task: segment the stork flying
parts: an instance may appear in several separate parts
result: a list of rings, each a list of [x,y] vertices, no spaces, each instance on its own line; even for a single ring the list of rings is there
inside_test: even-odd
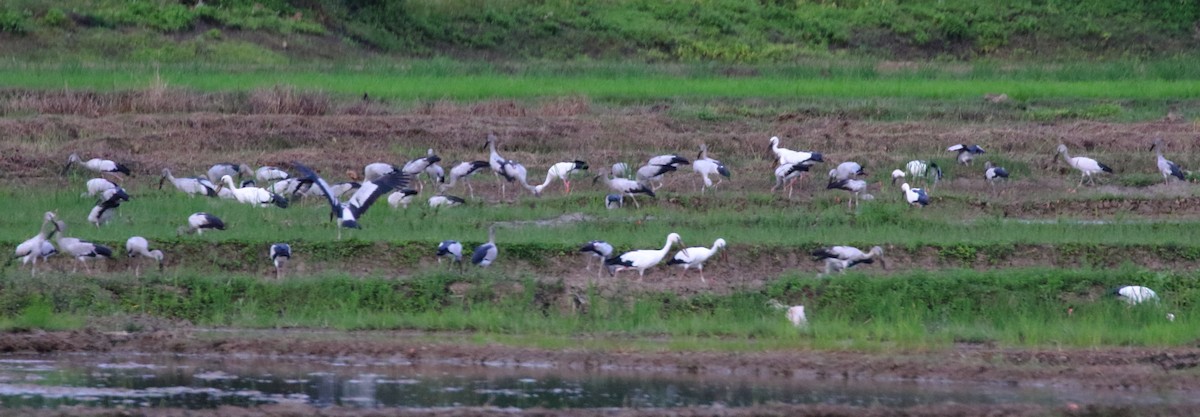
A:
[[[400,171],[394,171],[375,181],[366,181],[350,199],[343,203],[329,190],[329,184],[322,178],[309,168],[297,162],[293,162],[294,167],[306,177],[313,180],[317,187],[322,189],[331,207],[331,219],[336,217],[338,221],[338,239],[340,239],[342,228],[348,228],[359,229],[358,220],[379,197],[395,188],[407,186],[410,179],[408,175]]]

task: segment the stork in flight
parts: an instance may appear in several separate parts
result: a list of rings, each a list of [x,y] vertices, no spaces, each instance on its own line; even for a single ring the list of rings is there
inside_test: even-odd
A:
[[[342,202],[329,189],[329,184],[311,169],[295,161],[294,167],[306,177],[313,180],[317,187],[321,188],[331,207],[331,213],[330,218],[338,218],[338,239],[340,239],[342,228],[360,229],[358,219],[364,214],[379,197],[398,187],[406,187],[411,177],[401,171],[394,171],[374,181],[364,181],[362,185],[346,202]]]

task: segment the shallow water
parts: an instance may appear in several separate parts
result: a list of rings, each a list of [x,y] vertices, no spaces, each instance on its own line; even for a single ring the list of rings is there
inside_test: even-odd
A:
[[[370,408],[387,407],[441,407],[470,406],[575,408],[717,406],[740,407],[774,403],[907,407],[916,405],[952,403],[973,404],[1025,403],[1051,405],[1073,402],[1084,404],[1156,404],[1200,401],[1181,393],[1157,393],[1065,390],[1053,387],[1018,388],[995,384],[888,382],[855,383],[774,378],[727,378],[645,373],[562,373],[543,368],[425,367],[398,362],[361,362],[320,360],[138,355],[118,356],[77,355],[21,356],[0,356],[0,406],[46,408],[68,405],[207,408],[223,405],[246,406],[256,404],[295,402],[319,406],[334,405]]]

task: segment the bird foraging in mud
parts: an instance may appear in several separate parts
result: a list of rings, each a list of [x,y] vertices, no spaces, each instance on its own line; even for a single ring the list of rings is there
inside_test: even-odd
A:
[[[124,165],[113,161],[97,158],[90,159],[85,162],[76,154],[72,153],[69,157],[66,165],[62,171],[62,175],[66,174],[71,166],[75,163],[80,163],[88,169],[95,172],[112,174],[119,173],[127,175],[131,175],[130,169]]]
[[[697,268],[702,282],[706,282],[703,271],[705,262],[720,250],[726,246],[726,242],[723,238],[719,238],[714,241],[712,248],[704,247],[690,247],[679,251],[674,255],[672,259],[668,260],[667,265],[681,265],[684,272],[693,267]],[[720,252],[724,256],[725,252]]]
[[[582,246],[579,250],[579,252],[589,255],[585,268],[585,270],[590,270],[591,258],[598,258],[601,267],[598,270],[597,275],[599,276],[603,269],[603,261],[612,255],[613,249],[612,245],[602,240],[592,240]]]
[[[276,273],[276,279],[282,279],[283,269],[286,264],[292,258],[292,249],[288,243],[273,243],[269,250],[269,257],[273,262]]]
[[[188,216],[188,225],[181,227],[176,231],[178,235],[196,233],[202,235],[205,229],[225,230],[226,226],[224,222],[216,216],[203,212],[198,212]]]
[[[637,250],[626,252],[613,258],[607,259],[604,263],[610,275],[615,277],[615,273],[621,271],[629,269],[637,269],[639,273],[639,281],[643,278],[645,270],[656,265],[666,257],[673,245],[677,245],[682,248],[685,253],[687,250],[679,234],[670,232],[662,249]]]
[[[970,165],[973,159],[973,155],[985,153],[984,149],[974,144],[971,145],[957,144],[947,148],[947,151],[952,152],[958,152],[957,160],[960,165]]]
[[[133,236],[128,239],[126,243],[127,258],[141,257],[153,259],[157,262],[159,271],[163,271],[163,265],[164,253],[160,250],[149,250],[149,242],[144,237],[138,236]],[[140,263],[135,262],[135,277],[140,277]]]
[[[822,248],[811,252],[814,261],[825,261],[825,276],[834,272],[842,272],[859,264],[873,264],[875,260],[879,260],[882,266],[886,269],[886,262],[883,257],[883,249],[879,246],[874,246],[867,252],[851,246],[831,246],[833,247]]]
[[[463,265],[462,261],[463,255],[463,245],[459,242],[455,240],[444,240],[439,245],[436,254],[439,265],[444,257],[449,256],[452,262],[458,265],[461,271]]]

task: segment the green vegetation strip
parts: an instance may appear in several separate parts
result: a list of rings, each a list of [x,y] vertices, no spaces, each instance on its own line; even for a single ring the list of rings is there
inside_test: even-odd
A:
[[[495,98],[529,98],[567,96],[585,96],[602,100],[640,100],[660,98],[775,98],[808,97],[860,98],[902,97],[928,99],[978,98],[990,93],[1004,93],[1017,100],[1044,98],[1125,99],[1184,99],[1200,97],[1200,82],[1188,80],[1027,81],[994,79],[948,80],[859,78],[721,77],[671,77],[651,75],[630,77],[490,75],[435,75],[380,71],[203,70],[106,68],[87,69],[7,67],[0,69],[4,87],[48,89],[65,88],[107,90],[140,89],[162,84],[206,91],[245,91],[285,84],[303,90],[357,96],[366,93],[375,98],[411,100],[473,100]]]
[[[1200,336],[1200,329],[1189,324],[1200,318],[1200,282],[1194,274],[1163,274],[1128,268],[1116,270],[1073,270],[1020,269],[989,272],[959,270],[930,273],[915,272],[885,279],[852,274],[824,281],[786,275],[764,289],[686,298],[670,293],[638,293],[633,283],[623,290],[568,295],[562,285],[484,273],[462,276],[434,273],[402,281],[332,275],[281,281],[267,281],[245,276],[224,277],[191,275],[168,279],[138,280],[128,276],[85,279],[70,276],[10,277],[0,282],[0,327],[9,329],[70,328],[83,322],[80,317],[143,315],[188,321],[197,325],[253,328],[306,327],[349,329],[415,329],[435,331],[470,331],[492,334],[555,338],[588,335],[685,338],[754,339],[756,348],[803,346],[824,349],[867,349],[944,347],[956,342],[995,343],[1008,346],[1084,346],[1117,345],[1169,346],[1190,343]],[[1163,301],[1130,308],[1109,294],[1111,287],[1139,283],[1157,289]],[[783,312],[770,307],[770,300],[806,306],[811,327],[799,331],[785,321]],[[1174,323],[1165,319],[1168,312],[1176,314]],[[706,349],[703,343],[688,348]]]

